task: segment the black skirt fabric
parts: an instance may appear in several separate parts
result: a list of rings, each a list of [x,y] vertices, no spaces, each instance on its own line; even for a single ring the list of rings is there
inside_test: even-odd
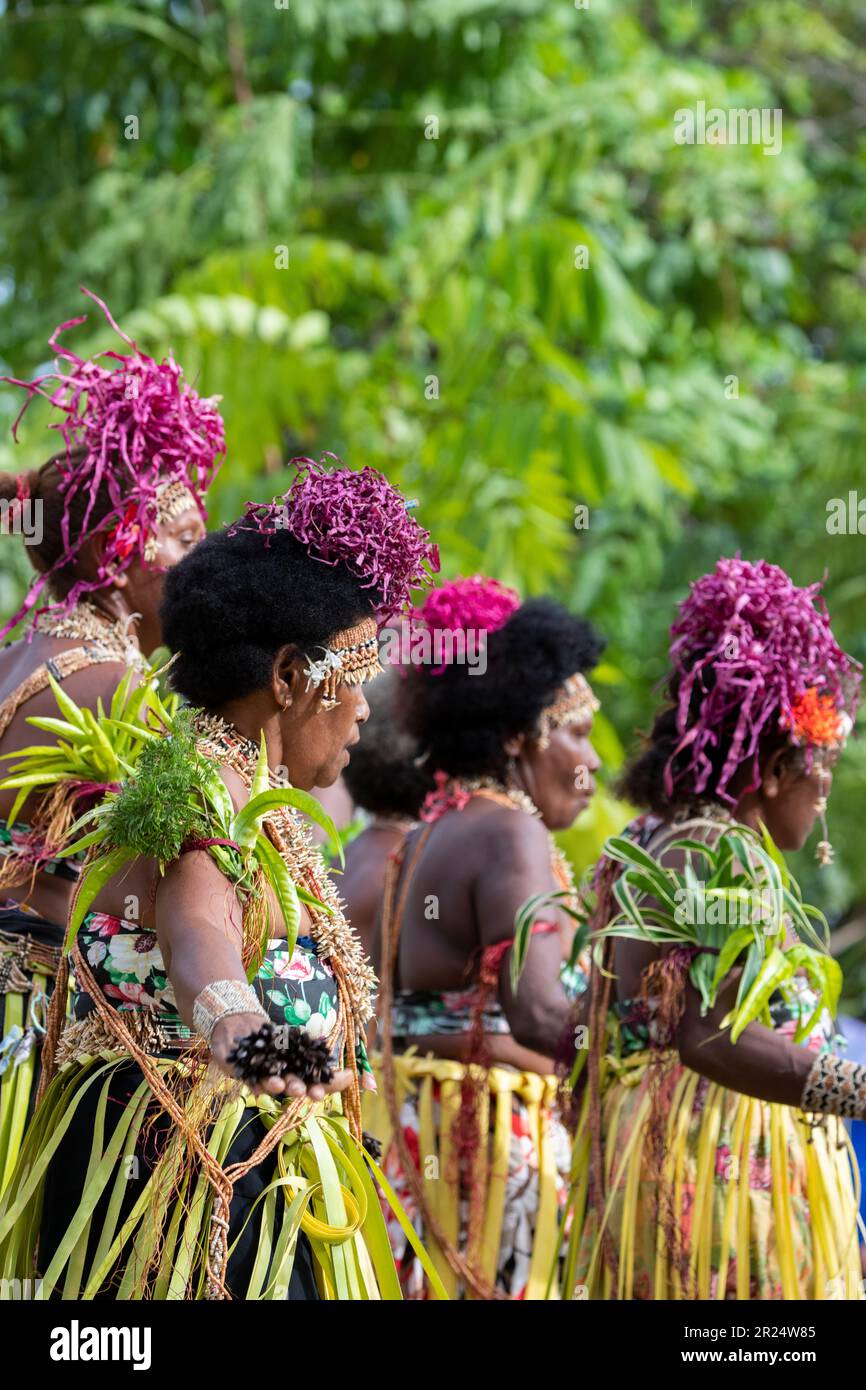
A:
[[[45,1182],[39,1245],[39,1268],[44,1271],[65,1234],[84,1187],[95,1124],[99,1087],[93,1086],[81,1099],[75,1118],[52,1160]],[[276,1159],[270,1154],[265,1162],[254,1167],[235,1184],[230,1210],[229,1247],[241,1235],[228,1263],[227,1287],[233,1298],[242,1298],[250,1279],[258,1241],[257,1214],[247,1220],[255,1201],[273,1179]],[[134,1156],[123,1159],[130,1167],[118,1225],[129,1215],[156,1165],[173,1121],[153,1102],[153,1118],[147,1115]],[[105,1121],[105,1144],[144,1077],[133,1061],[119,1065],[112,1075]],[[311,1301],[319,1299],[309,1243],[300,1231],[287,1296],[290,1301]],[[223,1166],[245,1161],[265,1136],[264,1127],[255,1116],[236,1133]],[[94,1254],[108,1203],[107,1190],[95,1209],[87,1255],[88,1264]],[[97,1297],[103,1300],[114,1299],[127,1255],[125,1250]]]

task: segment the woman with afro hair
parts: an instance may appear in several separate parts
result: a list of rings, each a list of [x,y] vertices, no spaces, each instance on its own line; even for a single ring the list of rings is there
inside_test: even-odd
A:
[[[375,977],[309,831],[309,818],[326,819],[309,791],[333,784],[346,766],[368,712],[363,685],[380,672],[377,629],[439,565],[434,546],[382,474],[301,461],[290,491],[270,504],[249,504],[242,520],[207,538],[168,578],[162,615],[174,689],[188,702],[161,735],[153,732],[130,778],[104,802],[86,840],[95,859],[77,894],[67,937],[75,980],[71,1020],[50,1019],[45,1055],[46,1088],[0,1211],[0,1276],[41,1277],[43,1298],[274,1299],[401,1297],[363,1147],[360,1093],[371,1081],[364,1043]]]
[[[819,822],[818,863],[832,857],[825,816],[833,770],[856,713],[859,667],[836,643],[817,584],[799,589],[779,566],[727,558],[693,584],[673,626],[666,698],[646,741],[623,777],[622,793],[643,812],[604,848],[587,905],[603,945],[592,959],[587,1050],[582,1054],[570,1213],[573,1217],[563,1296],[596,1299],[817,1299],[862,1297],[853,1170],[843,1117],[866,1117],[866,1069],[839,1055],[833,1019],[842,977],[827,948],[827,923],[802,901],[780,852],[800,850]]]
[[[596,665],[603,643],[588,623],[546,597],[525,601],[493,579],[474,576],[433,590],[418,615],[401,694],[402,716],[433,784],[420,814],[423,827],[413,832],[389,869],[380,923],[382,1093],[371,1101],[375,1130],[386,1142],[385,1172],[410,1210],[452,1296],[542,1299],[562,1237],[559,1213],[567,1191],[569,1148],[565,1131],[553,1117],[553,1058],[573,1008],[562,972],[572,944],[573,922],[557,905],[574,898],[570,874],[550,832],[570,827],[591,799],[599,761],[590,739],[596,702],[584,675]],[[519,989],[512,988],[510,969],[516,913],[535,894],[551,903],[532,927]],[[425,1297],[419,1267],[396,1223],[388,1222],[406,1296]]]

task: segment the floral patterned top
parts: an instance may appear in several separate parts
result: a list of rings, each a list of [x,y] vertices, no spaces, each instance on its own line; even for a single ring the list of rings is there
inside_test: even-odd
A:
[[[392,1007],[392,1029],[395,1040],[432,1035],[452,1036],[466,1034],[471,1031],[480,1000],[479,986],[473,985],[462,990],[440,991],[400,990],[396,992]],[[584,955],[575,967],[563,962],[558,975],[568,998],[575,1000],[586,990],[588,979],[588,960]],[[499,999],[492,997],[482,1000],[481,1021],[484,1034],[510,1035],[511,1029]]]
[[[612,1051],[617,1057],[625,1057],[649,1048],[652,1028],[652,1002],[641,999],[627,999],[614,1004],[610,1016]],[[803,977],[794,981],[795,996],[787,1002],[780,993],[774,994],[768,1004],[773,1029],[792,1042],[801,1023],[812,1016],[817,1002],[817,996]],[[847,1042],[834,1029],[829,1013],[825,1010],[801,1044],[813,1051],[821,1053],[844,1050]]]
[[[182,1041],[193,1036],[178,1015],[175,996],[155,933],[142,930],[139,924],[101,913],[87,913],[77,941],[105,997],[120,1011],[153,1010],[165,1037]],[[337,986],[328,960],[320,958],[314,939],[300,935],[291,953],[284,938],[269,939],[266,953],[252,985],[273,1023],[301,1028],[314,1039],[328,1036],[337,1021]],[[84,1019],[94,1006],[85,991],[74,992],[71,1012],[76,1019]],[[357,1055],[360,1069],[370,1071],[363,1043],[358,1040]]]

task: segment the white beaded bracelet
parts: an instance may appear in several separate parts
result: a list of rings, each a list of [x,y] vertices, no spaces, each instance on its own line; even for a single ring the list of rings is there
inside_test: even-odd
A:
[[[196,997],[193,1006],[193,1026],[209,1043],[216,1024],[224,1017],[241,1014],[256,1014],[266,1019],[268,1016],[258,997],[247,982],[227,979],[210,982]]]

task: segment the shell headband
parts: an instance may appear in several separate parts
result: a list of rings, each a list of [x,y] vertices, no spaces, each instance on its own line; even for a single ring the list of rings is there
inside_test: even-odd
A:
[[[582,673],[577,673],[567,679],[558,695],[550,705],[543,710],[539,720],[538,743],[543,748],[549,745],[551,734],[555,729],[574,724],[580,724],[590,719],[600,708],[600,702],[594,694],[590,685]]]
[[[379,660],[378,631],[375,619],[367,618],[353,628],[335,634],[321,650],[324,654],[320,660],[309,659],[304,673],[307,677],[306,689],[322,687],[322,707],[332,710],[338,702],[337,691],[338,684],[361,685],[383,671]]]

